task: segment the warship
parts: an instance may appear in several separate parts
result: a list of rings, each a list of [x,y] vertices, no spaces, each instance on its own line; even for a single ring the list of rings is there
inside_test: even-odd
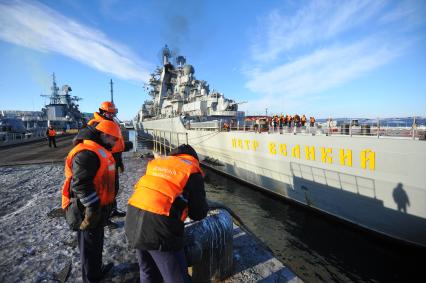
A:
[[[41,95],[50,99],[50,104],[46,104],[42,111],[46,119],[48,126],[52,125],[55,129],[60,130],[78,129],[82,126],[83,122],[83,116],[79,109],[77,102],[81,100],[79,97],[70,95],[72,88],[68,85],[63,85],[60,92],[56,82],[56,78],[53,72],[52,78],[51,95]]]
[[[81,127],[83,123],[83,115],[79,110],[77,102],[82,99],[76,96],[71,96],[69,92],[73,91],[69,85],[63,85],[60,92],[56,82],[55,74],[53,72],[52,77],[51,95],[40,95],[43,97],[47,97],[49,100],[49,104],[47,104],[39,111],[5,110],[0,110],[0,132],[4,135],[11,133],[15,133],[36,136],[44,136],[46,128],[51,124],[56,130],[61,131],[72,129],[77,129]]]
[[[272,128],[269,117],[246,120],[243,112],[238,110],[238,103],[215,91],[210,91],[206,81],[196,79],[194,66],[186,63],[186,57],[178,56],[172,65],[172,53],[166,46],[162,51],[163,66],[157,68],[151,76],[147,88],[152,100],[145,101],[134,120],[134,125],[139,136],[152,139],[157,150],[167,149],[184,142],[194,147],[205,165],[271,193],[385,236],[418,246],[426,247],[426,183],[423,176],[426,171],[426,143],[424,139],[424,129],[416,128],[416,122],[410,127],[382,127],[380,123],[364,125],[354,121],[339,124],[331,120],[311,126],[299,127],[292,125],[280,128]]]

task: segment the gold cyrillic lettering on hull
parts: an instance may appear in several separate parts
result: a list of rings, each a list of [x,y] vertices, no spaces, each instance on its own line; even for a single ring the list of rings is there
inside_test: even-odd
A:
[[[284,143],[278,143],[271,141],[267,143],[268,151],[266,154],[277,155],[283,158],[287,157],[300,159],[301,155],[301,147],[303,146],[304,156],[307,161],[315,161],[327,164],[332,164],[337,161],[339,165],[347,167],[353,167],[353,153],[351,149],[344,149],[342,148],[338,149],[338,157],[333,155],[333,148],[327,147],[317,147],[309,145],[301,145],[297,144],[293,145],[288,145]],[[231,138],[231,143],[232,149],[243,151],[256,151],[262,145],[256,140]],[[375,170],[375,161],[376,153],[370,149],[365,149],[360,152],[360,168],[364,169]],[[317,153],[321,156],[320,160],[316,161]],[[288,148],[290,147],[291,155],[290,157],[287,148]]]

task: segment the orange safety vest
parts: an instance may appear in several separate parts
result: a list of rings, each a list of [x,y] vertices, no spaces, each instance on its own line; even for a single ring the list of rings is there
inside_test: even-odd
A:
[[[53,129],[48,129],[48,136],[51,137],[56,136],[56,131]]]
[[[120,129],[120,137],[118,141],[116,142],[114,146],[111,150],[112,153],[116,153],[123,152],[125,148],[124,139],[122,136],[121,131]],[[90,125],[94,125],[92,124],[98,123],[102,120],[106,120],[106,119],[96,112],[94,112],[94,118],[90,120],[87,124]],[[119,127],[118,124],[117,127]]]
[[[73,174],[72,169],[72,160],[76,154],[83,150],[89,150],[96,153],[100,161],[100,166],[93,181],[97,195],[99,197],[101,206],[109,204],[113,202],[115,195],[115,161],[111,153],[103,147],[96,143],[90,140],[83,140],[83,142],[74,147],[70,152],[67,157],[65,165],[65,175],[66,179],[62,188],[62,208],[64,209],[70,205],[70,186]]]
[[[187,154],[182,154],[177,156],[171,156],[156,158],[148,163],[146,174],[139,179],[135,186],[135,190],[128,203],[133,206],[157,214],[169,216],[171,206],[177,197],[181,195],[186,184],[191,174],[199,172],[203,174],[197,159]],[[189,210],[185,207],[180,220],[185,221]]]

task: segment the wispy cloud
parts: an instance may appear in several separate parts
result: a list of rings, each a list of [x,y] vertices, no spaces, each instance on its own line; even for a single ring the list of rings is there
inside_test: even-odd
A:
[[[400,54],[405,45],[393,46],[377,46],[378,42],[372,38],[354,44],[343,46],[334,46],[321,49],[283,65],[271,69],[267,71],[254,70],[249,75],[252,79],[246,84],[250,90],[267,94],[287,94],[287,96],[299,96],[324,90],[357,77],[363,73],[386,63]]]
[[[113,41],[100,31],[83,25],[71,19],[64,16],[44,5],[37,3],[29,3],[17,1],[13,2],[0,3],[0,39],[18,45],[38,50],[44,52],[55,52],[74,59],[100,71],[112,74],[120,78],[137,81],[146,81],[149,75],[149,71],[152,67],[141,59],[133,52],[125,46]]]
[[[402,5],[392,5],[385,1],[377,1],[312,1],[307,5],[301,8],[290,16],[279,10],[271,11],[266,18],[259,22],[258,33],[252,47],[252,64],[245,70],[248,80],[246,84],[247,88],[263,97],[260,104],[266,104],[268,99],[271,105],[284,104],[296,96],[302,104],[304,99],[312,99],[312,95],[318,95],[332,88],[343,84],[360,77],[366,73],[390,62],[397,57],[402,55],[416,40],[406,35],[402,26],[407,27],[419,22],[419,14],[424,13],[418,10],[419,6],[425,6],[418,1],[410,1]],[[394,27],[398,23],[398,30]]]
[[[256,36],[252,47],[253,57],[256,60],[266,62],[276,59],[281,53],[298,48],[302,48],[319,42],[323,42],[339,35],[356,27],[375,16],[384,6],[384,0],[371,1],[367,0],[361,1],[313,1],[290,16],[273,9],[265,18],[260,18],[259,23],[260,27]]]
[[[425,23],[426,19],[426,2],[422,0],[407,0],[405,1],[397,1],[394,8],[383,14],[383,15],[379,20],[379,22],[384,24],[389,23],[396,22],[394,23],[399,23],[404,20],[405,26],[409,28],[415,26]]]

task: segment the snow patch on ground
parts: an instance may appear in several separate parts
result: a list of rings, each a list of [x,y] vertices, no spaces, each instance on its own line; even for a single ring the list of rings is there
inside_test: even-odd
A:
[[[77,247],[76,233],[70,230],[61,214],[61,189],[64,178],[64,166],[60,164],[40,164],[31,165],[0,167],[0,282],[63,282],[64,274],[71,268],[67,282],[81,282],[81,272],[80,259]],[[261,244],[238,227],[234,226],[234,274],[223,282],[302,282],[289,270],[284,266]],[[124,231],[124,218],[113,218],[120,228],[114,229],[105,228],[105,235],[103,255],[103,263],[111,262],[115,265],[102,282],[139,282],[139,271],[135,253],[128,246]],[[124,173],[120,175],[120,190],[117,200],[119,209],[125,211],[127,207],[127,201],[133,191],[133,186],[141,176],[145,173],[147,160],[133,157],[127,152],[124,162],[126,169]],[[206,191],[210,187],[206,183]]]
[[[70,231],[63,217],[56,217],[60,215],[61,187],[64,180],[64,165],[43,165],[35,165],[0,167],[0,282],[58,282],[62,271],[71,263],[71,271],[67,282],[81,282],[80,262],[75,232]],[[104,258],[104,263],[113,262],[114,266],[105,282],[139,282],[137,260],[133,250],[129,249],[124,232],[124,218],[114,218],[113,221],[119,224],[119,228],[112,230],[105,227]],[[126,171],[120,175],[120,190],[118,198],[118,206],[120,210],[126,210],[126,203],[133,190],[133,186],[144,172],[146,165],[146,160],[130,157],[125,159]]]

